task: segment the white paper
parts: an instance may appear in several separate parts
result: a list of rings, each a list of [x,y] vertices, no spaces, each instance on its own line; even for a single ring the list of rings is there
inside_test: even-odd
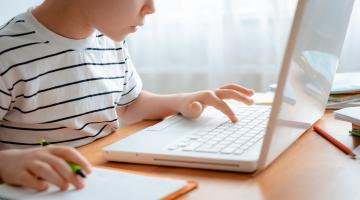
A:
[[[360,82],[359,75],[360,77],[360,72],[350,72],[346,73],[340,73],[336,74],[332,87],[331,92],[331,94],[336,94],[340,93],[353,92],[360,91]]]
[[[350,108],[346,108],[339,110],[335,111],[335,118],[350,122],[355,124],[360,125],[360,107],[352,107]]]
[[[173,193],[186,186],[187,182],[180,180],[163,179],[120,172],[97,168],[94,168],[92,173],[85,179],[86,187],[80,190],[76,190],[74,186],[63,192],[53,185],[45,192],[37,192],[31,189],[18,187],[15,187],[5,184],[0,185],[0,199],[19,199],[40,200],[51,199],[62,200],[77,199],[75,200],[83,199],[90,200],[94,199],[110,200],[114,199],[119,200],[128,200],[137,199],[141,200],[152,199],[161,199]]]

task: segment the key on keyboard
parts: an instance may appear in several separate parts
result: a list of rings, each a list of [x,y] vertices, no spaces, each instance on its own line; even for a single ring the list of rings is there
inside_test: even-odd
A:
[[[168,150],[192,151],[197,152],[215,153],[240,155],[246,150],[258,141],[263,138],[267,124],[271,107],[269,106],[254,106],[250,107],[238,107],[235,112],[239,119],[237,123],[233,124],[229,120],[210,130],[204,129],[187,136],[178,141],[174,144],[168,146]]]

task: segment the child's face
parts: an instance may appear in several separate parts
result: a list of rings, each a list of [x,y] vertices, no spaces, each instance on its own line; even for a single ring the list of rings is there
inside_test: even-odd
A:
[[[90,25],[92,26],[112,39],[116,41],[120,41],[124,39],[128,34],[136,31],[136,26],[141,26],[144,24],[145,16],[151,14],[155,12],[155,9],[153,0],[83,0],[83,8],[84,13],[88,18]]]

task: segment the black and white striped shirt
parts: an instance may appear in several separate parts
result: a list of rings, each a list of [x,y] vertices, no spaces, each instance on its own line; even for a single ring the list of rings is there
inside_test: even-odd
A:
[[[38,145],[39,139],[46,139],[49,143],[73,146],[80,146],[91,142],[98,138],[108,135],[119,127],[116,109],[134,102],[142,90],[142,83],[132,64],[125,42],[115,42],[98,32],[83,40],[74,40],[62,37],[48,30],[37,21],[28,9],[28,11],[15,17],[0,28],[0,149],[13,148],[24,148]]]

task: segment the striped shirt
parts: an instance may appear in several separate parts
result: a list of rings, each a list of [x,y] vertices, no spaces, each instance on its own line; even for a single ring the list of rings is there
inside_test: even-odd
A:
[[[115,42],[97,31],[87,38],[82,40],[74,40],[62,37],[50,31],[40,24],[32,15],[30,10],[15,17],[0,27],[0,149],[15,148],[24,148],[37,146],[40,139],[46,139],[49,143],[66,145],[75,147],[83,145],[114,132],[119,126],[117,109],[134,102],[142,90],[142,83],[132,64],[125,41],[121,42]]]

